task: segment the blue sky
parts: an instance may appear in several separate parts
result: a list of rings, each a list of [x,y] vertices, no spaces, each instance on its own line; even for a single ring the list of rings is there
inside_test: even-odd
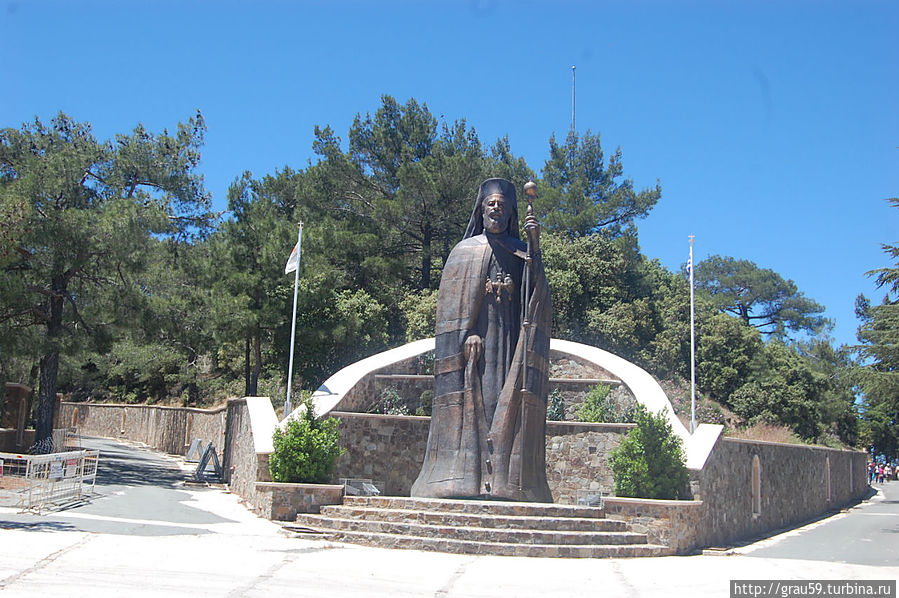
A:
[[[673,270],[687,260],[689,234],[696,235],[696,260],[715,253],[748,259],[794,280],[803,292],[826,306],[838,344],[855,341],[854,299],[860,291],[880,300],[865,271],[888,264],[879,243],[897,241],[899,214],[882,200],[899,194],[899,4],[894,1],[514,2],[510,0],[333,2],[5,1],[0,3],[0,127],[16,126],[37,116],[47,120],[60,110],[91,124],[100,139],[131,130],[138,122],[157,132],[202,111],[209,127],[201,168],[217,208],[224,209],[227,186],[246,169],[260,177],[286,165],[302,169],[312,158],[313,126],[330,124],[343,139],[355,114],[376,110],[385,92],[404,102],[412,96],[449,121],[465,118],[486,145],[507,134],[513,150],[539,171],[547,157],[549,136],[564,136],[571,123],[571,65],[576,65],[576,127],[600,133],[607,155],[620,146],[626,175],[641,189],[661,181],[663,197],[647,219],[639,223],[641,249]]]

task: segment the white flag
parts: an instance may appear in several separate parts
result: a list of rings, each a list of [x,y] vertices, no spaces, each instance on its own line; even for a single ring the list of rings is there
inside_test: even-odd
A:
[[[302,237],[302,222],[300,222],[298,232],[298,240],[291,253],[285,267],[285,274],[292,272],[297,271],[299,266]]]
[[[300,245],[299,240],[291,252],[285,268],[285,274],[295,271],[298,267],[299,263],[299,257]]]

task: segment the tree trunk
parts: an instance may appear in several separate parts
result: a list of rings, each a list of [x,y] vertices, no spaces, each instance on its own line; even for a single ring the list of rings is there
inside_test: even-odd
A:
[[[44,454],[52,452],[52,436],[59,361],[59,350],[57,344],[57,340],[62,331],[63,298],[65,291],[65,281],[60,277],[54,277],[52,284],[53,293],[49,300],[49,318],[47,324],[47,330],[48,352],[40,358],[40,381],[33,453]]]
[[[422,290],[430,288],[431,280],[431,267],[432,261],[431,250],[433,231],[430,224],[426,223],[423,231],[422,252],[421,279],[420,287]]]
[[[261,371],[261,363],[262,359],[261,348],[261,332],[257,326],[253,339],[254,362],[250,380],[251,384],[251,393],[247,396],[257,396],[258,390],[258,381]]]
[[[751,326],[750,316],[749,312],[749,308],[741,302],[738,306],[740,317],[743,323],[747,326]]]
[[[249,335],[245,339],[245,385],[244,396],[254,396],[255,391],[251,392],[251,375],[250,346],[251,341]]]

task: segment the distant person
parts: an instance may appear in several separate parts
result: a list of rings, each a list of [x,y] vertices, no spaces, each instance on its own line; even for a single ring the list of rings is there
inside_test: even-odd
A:
[[[884,481],[888,482],[888,481],[892,480],[893,471],[892,467],[888,464],[884,466]]]
[[[872,461],[868,465],[867,470],[868,472],[869,484],[875,483],[876,479],[876,463]]]

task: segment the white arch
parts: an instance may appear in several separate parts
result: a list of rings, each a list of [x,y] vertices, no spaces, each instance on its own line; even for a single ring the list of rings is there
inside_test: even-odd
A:
[[[575,356],[600,366],[622,380],[623,384],[628,387],[638,402],[652,412],[664,412],[673,430],[683,441],[688,469],[701,469],[723,429],[721,425],[700,424],[692,435],[676,416],[667,395],[651,375],[631,362],[599,348],[579,343],[551,338],[550,349]],[[340,409],[340,404],[346,394],[369,373],[398,362],[406,360],[434,349],[435,343],[434,337],[417,341],[374,355],[343,368],[326,380],[313,395],[318,417]],[[302,404],[287,417],[293,417],[302,412]]]

